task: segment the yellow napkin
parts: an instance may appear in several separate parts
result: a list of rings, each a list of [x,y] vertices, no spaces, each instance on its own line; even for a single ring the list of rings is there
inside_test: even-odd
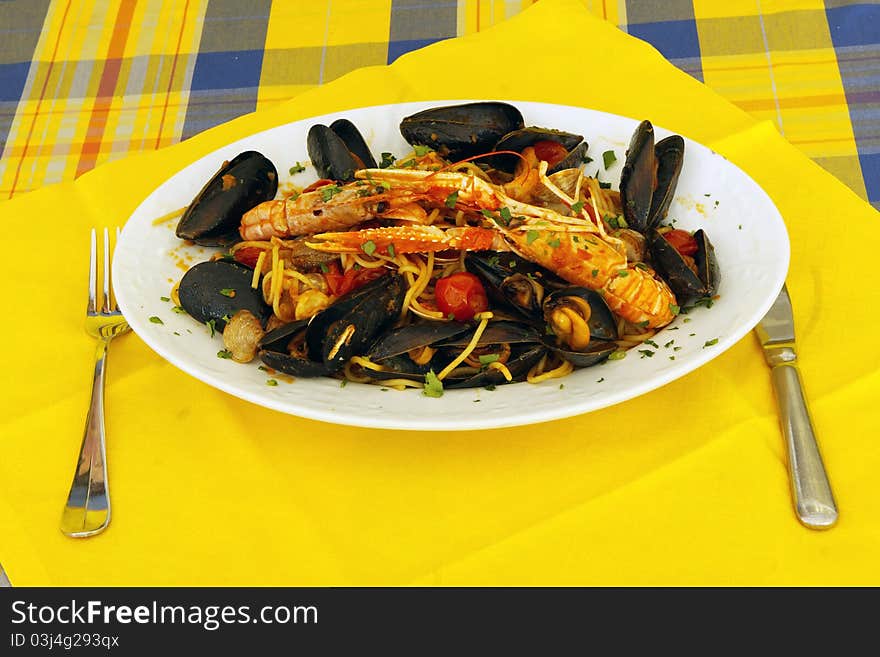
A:
[[[76,182],[24,195],[0,206],[7,237],[3,458],[0,464],[0,559],[14,585],[661,584],[880,584],[880,496],[878,492],[878,351],[874,345],[880,302],[872,257],[879,217],[867,204],[785,142],[769,124],[760,124],[663,60],[655,50],[594,18],[575,0],[544,0],[491,31],[440,43],[406,56],[391,66],[363,69],[268,112],[246,116],[174,147],[100,167]],[[190,161],[250,133],[304,117],[364,105],[454,97],[522,99],[578,105],[650,120],[710,146],[749,172],[773,198],[786,220],[793,246],[788,286],[794,300],[802,367],[815,421],[842,514],[838,527],[823,533],[801,528],[792,513],[784,455],[768,374],[755,339],[749,336],[705,367],[648,395],[589,415],[531,427],[464,433],[393,432],[336,426],[279,414],[228,396],[176,370],[130,334],[113,345],[107,394],[110,474],[115,518],[107,532],[89,540],[67,539],[57,527],[81,435],[93,346],[82,330],[87,226],[121,224],[151,190]]]

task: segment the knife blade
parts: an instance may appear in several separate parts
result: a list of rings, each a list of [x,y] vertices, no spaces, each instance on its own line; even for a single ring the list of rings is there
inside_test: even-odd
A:
[[[792,494],[796,513],[801,523],[812,529],[824,529],[832,527],[838,519],[838,512],[816,438],[814,427],[809,413],[797,362],[794,321],[791,300],[784,284],[779,295],[764,318],[760,321],[755,330],[764,352],[765,359],[771,370],[771,377],[787,451]]]

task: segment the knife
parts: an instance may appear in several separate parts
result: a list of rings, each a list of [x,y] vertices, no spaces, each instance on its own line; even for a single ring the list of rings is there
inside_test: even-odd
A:
[[[771,369],[771,377],[787,449],[794,506],[799,519],[806,527],[814,529],[826,529],[834,525],[838,517],[838,512],[817,443],[815,433],[809,413],[797,364],[793,315],[791,301],[784,284],[779,295],[764,318],[759,323],[755,329],[767,362]]]

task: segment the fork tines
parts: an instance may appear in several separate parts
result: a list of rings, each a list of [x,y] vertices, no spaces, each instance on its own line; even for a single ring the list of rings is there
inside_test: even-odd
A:
[[[108,314],[116,312],[115,298],[112,293],[111,276],[111,253],[109,229],[105,227],[103,231],[103,263],[102,300],[101,313]],[[88,297],[88,312],[96,315],[98,305],[97,294],[98,282],[97,284],[98,254],[96,229],[92,228],[90,232],[90,253]],[[121,230],[117,227],[115,231],[114,248]]]

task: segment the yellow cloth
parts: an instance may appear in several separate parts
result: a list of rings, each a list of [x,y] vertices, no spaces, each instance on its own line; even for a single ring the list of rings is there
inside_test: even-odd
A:
[[[594,18],[575,0],[546,0],[490,31],[429,46],[387,67],[364,68],[270,111],[243,117],[174,147],[99,167],[75,183],[43,189],[0,205],[7,238],[7,315],[4,323],[3,458],[0,464],[0,559],[14,585],[323,585],[368,584],[813,585],[880,584],[880,469],[877,330],[880,300],[873,261],[878,213],[782,139],[770,123],[759,123],[663,60],[651,47]],[[92,347],[82,328],[88,226],[122,224],[145,195],[187,163],[239,137],[292,120],[356,106],[416,100],[484,97],[543,101],[584,106],[650,120],[708,145],[742,167],[770,194],[785,218],[793,246],[788,286],[794,300],[802,373],[842,517],[836,529],[818,533],[799,526],[792,512],[784,454],[767,368],[751,335],[701,369],[650,394],[604,410],[550,424],[491,431],[452,433],[393,432],[336,426],[283,415],[228,396],[176,370],[130,334],[112,346],[107,402],[113,520],[108,532],[87,540],[67,539],[57,528],[81,435]]]

